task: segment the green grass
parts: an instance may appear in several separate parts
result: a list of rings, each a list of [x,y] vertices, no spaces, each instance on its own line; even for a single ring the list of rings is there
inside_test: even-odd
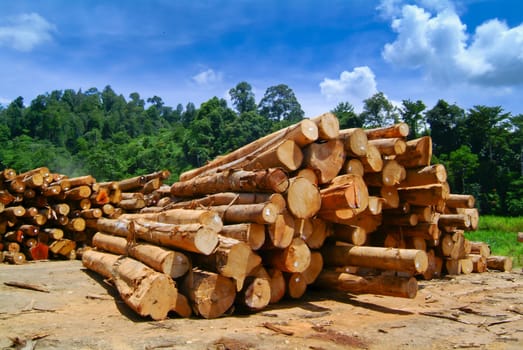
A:
[[[504,217],[483,215],[485,216],[480,216],[479,227],[477,231],[466,233],[466,237],[472,241],[481,241],[489,244],[490,246],[492,255],[501,255],[513,257],[513,265],[519,267],[523,266],[523,242],[521,243],[517,241],[517,232],[523,232],[523,217]]]

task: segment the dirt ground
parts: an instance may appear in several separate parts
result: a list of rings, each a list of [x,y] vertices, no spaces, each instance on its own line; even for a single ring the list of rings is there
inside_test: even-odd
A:
[[[156,321],[136,317],[115,294],[114,290],[94,274],[83,268],[80,261],[34,263],[21,266],[0,265],[0,349],[15,347],[12,340],[26,343],[24,349],[208,349],[212,350],[267,349],[426,349],[523,349],[523,275],[519,269],[511,273],[494,272],[450,277],[429,282],[421,281],[416,299],[408,299],[367,295],[354,296],[343,293],[328,293],[324,291],[308,291],[304,299],[283,301],[254,314],[236,312],[231,316],[208,320],[198,318],[182,319],[173,314],[171,319]],[[48,293],[12,287],[4,284],[11,281],[37,284],[47,287]]]

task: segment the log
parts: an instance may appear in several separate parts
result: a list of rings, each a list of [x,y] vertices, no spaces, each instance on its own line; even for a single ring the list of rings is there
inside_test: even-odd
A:
[[[202,176],[211,175],[213,170],[222,166],[226,169],[231,167],[249,157],[251,158],[265,151],[273,145],[286,140],[293,140],[300,148],[317,140],[319,135],[317,125],[309,119],[304,119],[298,123],[265,136],[253,142],[208,162],[206,165],[180,174],[180,181],[184,182],[193,179],[198,176]]]
[[[429,185],[445,183],[447,180],[447,172],[445,166],[439,164],[435,164],[420,168],[411,168],[406,170],[406,176],[404,180],[398,186],[404,188],[406,187],[429,186]]]
[[[280,213],[286,206],[286,201],[282,194],[278,193],[246,193],[223,192],[219,193],[206,195],[205,197],[191,200],[172,203],[168,205],[166,209],[173,209],[177,208],[186,209],[197,209],[200,207],[204,207],[239,204],[252,204],[269,202],[277,206]]]
[[[172,279],[166,275],[155,271],[143,264],[137,261],[127,257],[120,257],[113,254],[103,253],[92,250],[88,250],[83,253],[82,258],[83,265],[107,278],[112,279],[120,295],[126,304],[133,310],[141,316],[149,316],[154,320],[158,320],[165,319],[169,311],[176,309],[176,301],[178,294],[176,287]]]
[[[344,164],[346,155],[343,143],[337,139],[333,139],[323,143],[312,143],[303,149],[304,158],[303,162],[304,166],[313,169],[317,174],[319,184],[324,184],[329,182],[336,177]]]
[[[186,255],[181,253],[148,244],[128,242],[126,238],[105,234],[101,232],[97,232],[92,239],[93,246],[111,253],[119,255],[128,255],[152,268],[157,271],[165,273],[173,278],[177,278],[182,276],[190,269],[190,262]]]
[[[430,136],[425,136],[420,138],[407,141],[407,146],[406,150],[403,154],[395,156],[397,157],[394,159],[407,168],[417,168],[422,167],[429,166],[431,161],[432,155],[432,140]]]
[[[286,284],[286,295],[293,299],[298,299],[302,297],[305,293],[307,288],[307,284],[305,279],[302,274],[303,273],[296,272],[292,273],[284,273],[284,276]]]
[[[13,202],[15,199],[15,198],[10,192],[6,190],[0,189],[0,203],[4,204],[6,206]]]
[[[476,254],[470,254],[469,257],[471,259],[473,266],[473,272],[480,273],[487,272],[487,258],[484,256]]]
[[[385,160],[384,165],[381,172],[375,173],[369,173],[365,175],[365,181],[368,186],[373,186],[377,187],[386,186],[394,186],[399,184],[406,176],[406,171],[404,167],[394,160]]]
[[[321,140],[328,140],[333,139],[338,137],[340,133],[339,124],[339,120],[332,112],[328,112],[316,117],[310,119],[317,125],[318,129],[318,138]]]
[[[301,274],[301,276],[304,280],[307,285],[312,284],[316,280],[320,273],[323,269],[323,257],[319,251],[311,251],[311,260],[309,265]]]
[[[367,235],[365,229],[359,226],[345,225],[337,224],[333,226],[333,238],[340,241],[352,244],[356,246],[360,246],[364,245],[367,239]]]
[[[465,194],[449,194],[448,198],[446,200],[446,206],[450,208],[474,208],[475,203],[475,199],[474,196]]]
[[[320,248],[323,244],[326,238],[332,235],[332,225],[324,220],[320,218],[315,218],[311,220],[312,227],[312,231],[311,235],[306,238],[305,241],[308,247],[312,249],[316,249]]]
[[[271,291],[269,279],[265,278],[250,276],[246,278],[244,290],[237,294],[237,299],[242,305],[247,306],[248,309],[256,311],[265,308],[269,304],[271,296]]]
[[[12,264],[20,265],[25,263],[26,261],[26,257],[23,253],[17,252],[8,251],[4,251],[3,254],[3,259],[8,262]]]
[[[137,219],[132,221],[121,219],[113,219],[99,218],[97,224],[98,231],[109,233],[125,237],[135,237],[149,242],[155,244],[171,248],[177,248],[192,252],[208,255],[212,253],[218,244],[218,235],[216,231],[199,224],[175,225],[156,222],[141,219]]]
[[[242,224],[227,225],[223,226],[219,234],[223,236],[233,238],[246,243],[249,244],[250,248],[255,251],[262,247],[265,241],[265,226],[260,224],[252,223],[240,223]]]
[[[356,246],[349,245],[343,246],[334,246],[326,245],[321,250],[325,266],[357,266],[416,273],[422,273],[427,270],[428,260],[426,252],[412,249],[398,249],[378,247]]]
[[[222,216],[223,220],[226,224],[234,224],[248,222],[262,224],[271,224],[275,222],[277,218],[279,210],[273,203],[267,202],[269,203],[249,204],[238,204],[227,206],[215,206],[210,208]]]
[[[482,256],[486,258],[491,255],[490,245],[484,242],[470,241],[471,249],[471,254],[474,254]]]
[[[403,188],[399,188],[399,192],[400,200],[408,202],[412,205],[422,206],[426,206],[437,205],[439,202],[447,200],[449,195],[449,188],[447,183],[443,183],[445,184],[441,184],[423,187]]]
[[[338,272],[331,270],[322,270],[314,285],[323,289],[330,289],[337,290],[354,294],[373,294],[409,298],[415,298],[418,289],[417,280],[413,277],[398,277],[389,275],[369,276],[365,277],[343,272]]]
[[[76,242],[72,240],[68,239],[62,239],[54,241],[49,245],[49,249],[54,255],[58,255],[62,257],[69,258],[71,252],[75,250],[76,246]]]
[[[376,146],[380,153],[385,156],[390,156],[402,154],[406,151],[406,141],[402,138],[382,138],[378,139],[373,139],[368,141],[370,145]]]
[[[201,224],[214,230],[219,231],[223,228],[223,222],[218,211],[203,209],[170,209],[155,213],[136,213],[122,214],[119,218],[128,220],[135,219],[143,219],[165,223],[178,225],[193,224]]]
[[[382,214],[383,206],[386,202],[386,199],[376,196],[369,196],[368,199],[368,209],[372,215],[378,215]]]
[[[341,170],[340,169],[340,174],[352,174],[364,177],[364,168],[363,164],[359,159],[353,158],[351,159],[346,159],[346,160]]]
[[[360,176],[347,174],[338,176],[334,179],[328,187],[320,190],[321,198],[321,208],[318,213],[318,217],[335,222],[339,220],[349,219],[361,213],[368,207],[369,195],[368,189],[363,180]]]
[[[311,218],[319,211],[322,204],[322,198],[319,190],[317,186],[305,177],[298,177],[290,179],[289,189],[286,191],[285,196],[288,210],[297,218],[304,219]]]
[[[313,226],[312,219],[301,219],[295,218],[294,223],[294,235],[295,237],[299,237],[305,241],[313,234],[314,227]]]
[[[472,231],[477,230],[479,225],[479,213],[477,208],[454,208],[457,214],[462,214],[468,216],[470,221],[470,226],[466,229]]]
[[[343,142],[346,154],[352,157],[361,157],[366,155],[367,151],[368,139],[366,134],[363,129],[359,128],[352,128],[350,129],[346,129],[340,130],[340,134],[339,137]]]
[[[270,304],[273,304],[278,302],[285,296],[286,292],[286,282],[284,277],[282,271],[274,268],[266,270],[270,278],[269,282],[271,291]]]
[[[48,253],[49,249],[48,245],[41,242],[36,242],[36,244],[28,248],[28,254],[31,260],[47,260],[48,258]]]
[[[496,256],[492,255],[488,257],[487,258],[487,268],[491,270],[497,270],[505,272],[510,272],[512,269],[512,258],[507,256]]]
[[[374,146],[369,144],[367,147],[366,155],[359,158],[363,165],[365,173],[380,172],[383,168],[383,160],[381,154],[378,149],[378,148]]]
[[[378,188],[374,188],[369,187],[369,194],[373,195],[377,195],[385,200],[383,204],[383,208],[388,209],[398,208],[400,205],[400,198],[398,190],[395,186],[383,186]],[[406,202],[402,202],[402,204],[410,206],[410,203]]]
[[[370,129],[365,129],[365,132],[369,140],[372,140],[386,138],[405,138],[409,133],[409,128],[408,124],[404,123],[399,123],[389,126]]]
[[[269,225],[266,225],[268,237],[270,239],[266,240],[266,246],[276,248],[287,248],[291,243],[295,235],[294,218],[288,211],[284,211],[278,215],[275,222]]]
[[[137,211],[145,207],[146,203],[144,199],[138,198],[131,198],[129,199],[122,199],[118,202],[118,206],[123,209],[129,211]]]
[[[217,318],[223,315],[234,303],[236,296],[236,289],[235,284],[232,279],[222,276],[218,274],[196,269],[189,272],[181,285],[182,292],[189,300],[195,313],[207,319]]]
[[[266,264],[285,272],[302,272],[309,266],[311,258],[311,254],[309,249],[305,242],[300,238],[294,238],[291,243],[287,248],[270,250],[264,252],[263,259]]]
[[[441,276],[443,263],[443,259],[440,257],[436,256],[436,255],[433,249],[431,249],[427,251],[428,262],[428,266],[426,271],[422,274],[423,279],[427,280],[431,280],[434,278],[438,278]]]
[[[61,193],[62,194],[64,199],[72,201],[80,200],[85,198],[89,198],[92,192],[92,191],[90,187],[85,185],[81,185],[83,186],[74,187]]]
[[[205,176],[182,182],[175,182],[171,187],[171,194],[175,196],[184,197],[190,197],[214,193],[235,191],[240,192],[271,192],[282,193],[287,190],[289,183],[288,177],[284,171],[276,168],[253,172],[240,170],[234,171],[228,171],[208,176]]]
[[[236,167],[240,167],[248,171],[254,171],[269,168],[282,168],[287,171],[293,171],[299,168],[303,161],[303,154],[299,146],[293,140],[284,140],[281,144],[262,153],[252,159],[247,159],[245,163],[235,164]]]
[[[207,256],[199,255],[195,255],[193,258],[195,265],[210,271],[218,273],[223,276],[233,278],[236,283],[237,292],[241,290],[245,279],[253,269],[260,265],[261,261],[261,257],[252,251],[248,244],[228,237],[219,236],[219,242],[218,246],[212,254]]]
[[[416,226],[418,223],[418,216],[415,214],[406,214],[404,215],[384,215],[383,218],[383,225],[392,226]]]
[[[438,220],[438,224],[440,228],[449,227],[454,227],[458,229],[465,229],[469,228],[471,224],[469,215],[459,214],[441,214]]]

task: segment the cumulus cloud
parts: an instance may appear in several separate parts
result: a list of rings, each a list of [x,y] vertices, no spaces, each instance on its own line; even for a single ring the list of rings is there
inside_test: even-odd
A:
[[[371,69],[365,65],[360,67],[355,67],[353,71],[344,71],[340,74],[339,79],[332,79],[326,78],[320,83],[321,93],[328,98],[339,101],[359,101],[367,98],[377,92],[375,76]]]
[[[205,86],[211,85],[222,81],[222,75],[220,72],[216,72],[212,69],[208,69],[206,70],[201,72],[192,77],[193,81],[195,81],[198,85]]]
[[[36,46],[45,42],[52,40],[52,34],[55,30],[55,26],[37,13],[29,13],[11,17],[4,21],[4,23],[0,23],[0,46],[9,47],[19,51],[26,52],[30,51]]]
[[[467,33],[467,26],[463,23],[450,2],[445,2],[446,6],[432,0],[419,1],[420,5],[403,5],[400,14],[394,17],[391,23],[391,27],[397,34],[396,40],[385,45],[382,54],[385,60],[395,65],[412,68],[419,69],[435,81],[446,84],[456,82],[460,83],[465,82],[488,86],[507,86],[523,83],[523,24],[510,29],[505,22],[495,19],[485,22],[476,28],[472,36]],[[390,0],[382,2],[390,4]]]

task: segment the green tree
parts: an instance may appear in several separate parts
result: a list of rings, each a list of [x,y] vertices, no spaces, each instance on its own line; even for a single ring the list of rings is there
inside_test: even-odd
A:
[[[292,89],[283,83],[278,85],[269,87],[266,91],[258,106],[259,114],[267,118],[272,121],[283,122],[286,124],[293,124],[303,119],[304,113]]]
[[[354,111],[354,107],[348,102],[340,102],[331,112],[339,119],[340,129],[353,128],[359,128],[363,127],[363,121],[361,117]]]
[[[424,127],[425,121],[424,116],[422,113],[426,108],[425,104],[420,100],[414,102],[409,99],[402,101],[402,106],[400,109],[401,116],[403,121],[409,125],[410,131],[408,139],[413,139],[417,138],[421,136],[421,131]]]
[[[255,98],[251,85],[246,82],[241,82],[236,85],[236,87],[229,90],[229,94],[231,98],[232,103],[236,109],[239,115],[240,114],[257,110],[256,109],[256,105]]]
[[[448,154],[459,147],[463,142],[461,138],[463,137],[462,127],[465,116],[464,110],[454,104],[450,105],[445,101],[440,99],[434,107],[426,112],[427,121],[430,126],[430,134],[432,138],[434,153],[437,155],[444,154]]]
[[[399,116],[397,110],[389,100],[385,96],[382,92],[378,92],[369,98],[364,100],[364,104],[363,111],[360,116],[364,122],[364,127],[372,128],[384,126],[399,122]]]

